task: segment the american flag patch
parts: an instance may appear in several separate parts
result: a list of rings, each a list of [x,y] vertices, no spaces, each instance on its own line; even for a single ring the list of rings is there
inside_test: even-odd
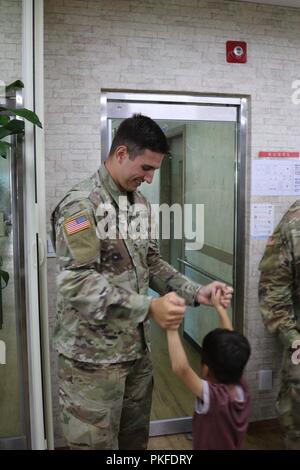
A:
[[[68,235],[71,235],[91,227],[91,223],[85,215],[81,215],[81,216],[72,219],[65,222],[64,226],[66,231]]]

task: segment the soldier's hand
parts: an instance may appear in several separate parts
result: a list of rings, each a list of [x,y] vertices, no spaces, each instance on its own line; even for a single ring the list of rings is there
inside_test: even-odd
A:
[[[150,306],[149,312],[152,317],[162,328],[167,329],[174,329],[178,328],[184,316],[185,310],[186,309],[185,300],[180,297],[175,293],[171,292],[162,297],[152,299]]]

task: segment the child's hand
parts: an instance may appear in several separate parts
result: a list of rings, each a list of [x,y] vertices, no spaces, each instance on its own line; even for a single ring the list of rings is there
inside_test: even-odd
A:
[[[217,288],[218,289],[213,290],[211,294],[211,299],[212,303],[215,308],[220,308],[218,307],[222,306],[221,301],[221,297],[222,293],[221,289]]]
[[[211,302],[212,304],[215,308],[218,314],[220,322],[220,327],[225,329],[232,330],[233,328],[232,323],[224,306],[221,300],[225,298],[222,295],[222,289],[217,287],[217,288],[212,290],[211,295]]]
[[[216,290],[221,290],[221,306],[225,309],[229,307],[232,298],[233,292],[233,288],[220,281],[215,281],[203,286],[197,291],[197,295],[196,299],[199,304],[209,305],[213,305],[212,298],[212,293],[216,294]]]

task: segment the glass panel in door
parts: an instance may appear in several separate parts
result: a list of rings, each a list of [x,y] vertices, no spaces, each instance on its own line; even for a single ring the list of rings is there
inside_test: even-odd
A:
[[[186,275],[200,284],[206,284],[214,280],[221,280],[233,286],[234,237],[235,217],[235,170],[236,148],[236,124],[225,122],[203,122],[199,124],[191,124],[187,126],[187,149],[185,171],[185,204],[204,204],[204,246],[199,250],[188,250],[185,243],[182,266]],[[184,332],[200,346],[205,335],[212,329],[218,326],[217,315],[213,309],[202,305],[196,309],[188,308],[186,314],[184,322]],[[231,309],[228,310],[232,316]]]
[[[30,444],[28,376],[26,315],[26,305],[24,271],[25,262],[23,236],[24,225],[23,218],[23,174],[22,170],[23,154],[23,135],[11,138],[11,147],[6,159],[0,157],[0,268],[2,272],[0,299],[0,449],[20,449],[27,448]]]
[[[162,257],[197,283],[206,284],[215,280],[223,280],[232,285],[233,281],[234,214],[235,188],[236,124],[231,122],[158,122],[165,130],[170,145],[171,155],[164,162],[160,171],[160,202],[169,204],[180,203],[183,208],[188,204],[204,204],[204,245],[201,249],[189,250],[188,240],[178,240],[171,236],[170,240],[160,240]],[[154,368],[154,389],[152,419],[173,419],[192,415],[194,404],[194,397],[172,373],[169,362],[165,333],[153,321],[152,326],[152,344]],[[208,331],[218,326],[217,316],[212,308],[201,306],[196,308],[188,307],[183,324],[180,331],[183,343],[191,364],[196,371],[200,372],[200,349],[203,338]],[[180,222],[172,220],[171,228]],[[196,230],[195,220],[190,229]],[[186,227],[182,227],[183,234]],[[149,194],[150,187],[146,190]]]
[[[19,394],[19,373],[17,347],[17,340],[15,306],[15,295],[14,272],[13,258],[14,254],[13,249],[13,235],[11,201],[10,170],[10,159],[4,159],[0,157],[0,269],[4,272],[8,273],[9,279],[7,286],[3,279],[1,281],[0,304],[0,339],[2,351],[0,365],[0,438],[15,436],[20,433]]]

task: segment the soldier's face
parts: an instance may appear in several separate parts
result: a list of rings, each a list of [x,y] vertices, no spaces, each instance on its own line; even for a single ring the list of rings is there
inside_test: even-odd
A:
[[[129,157],[129,154],[126,146],[119,146],[120,153],[117,150],[118,171],[117,177],[119,186],[124,190],[128,192],[133,192],[144,182],[151,183],[153,179],[155,171],[160,168],[164,155],[164,154],[154,152],[148,149],[144,150],[141,154],[136,156],[132,161]]]

